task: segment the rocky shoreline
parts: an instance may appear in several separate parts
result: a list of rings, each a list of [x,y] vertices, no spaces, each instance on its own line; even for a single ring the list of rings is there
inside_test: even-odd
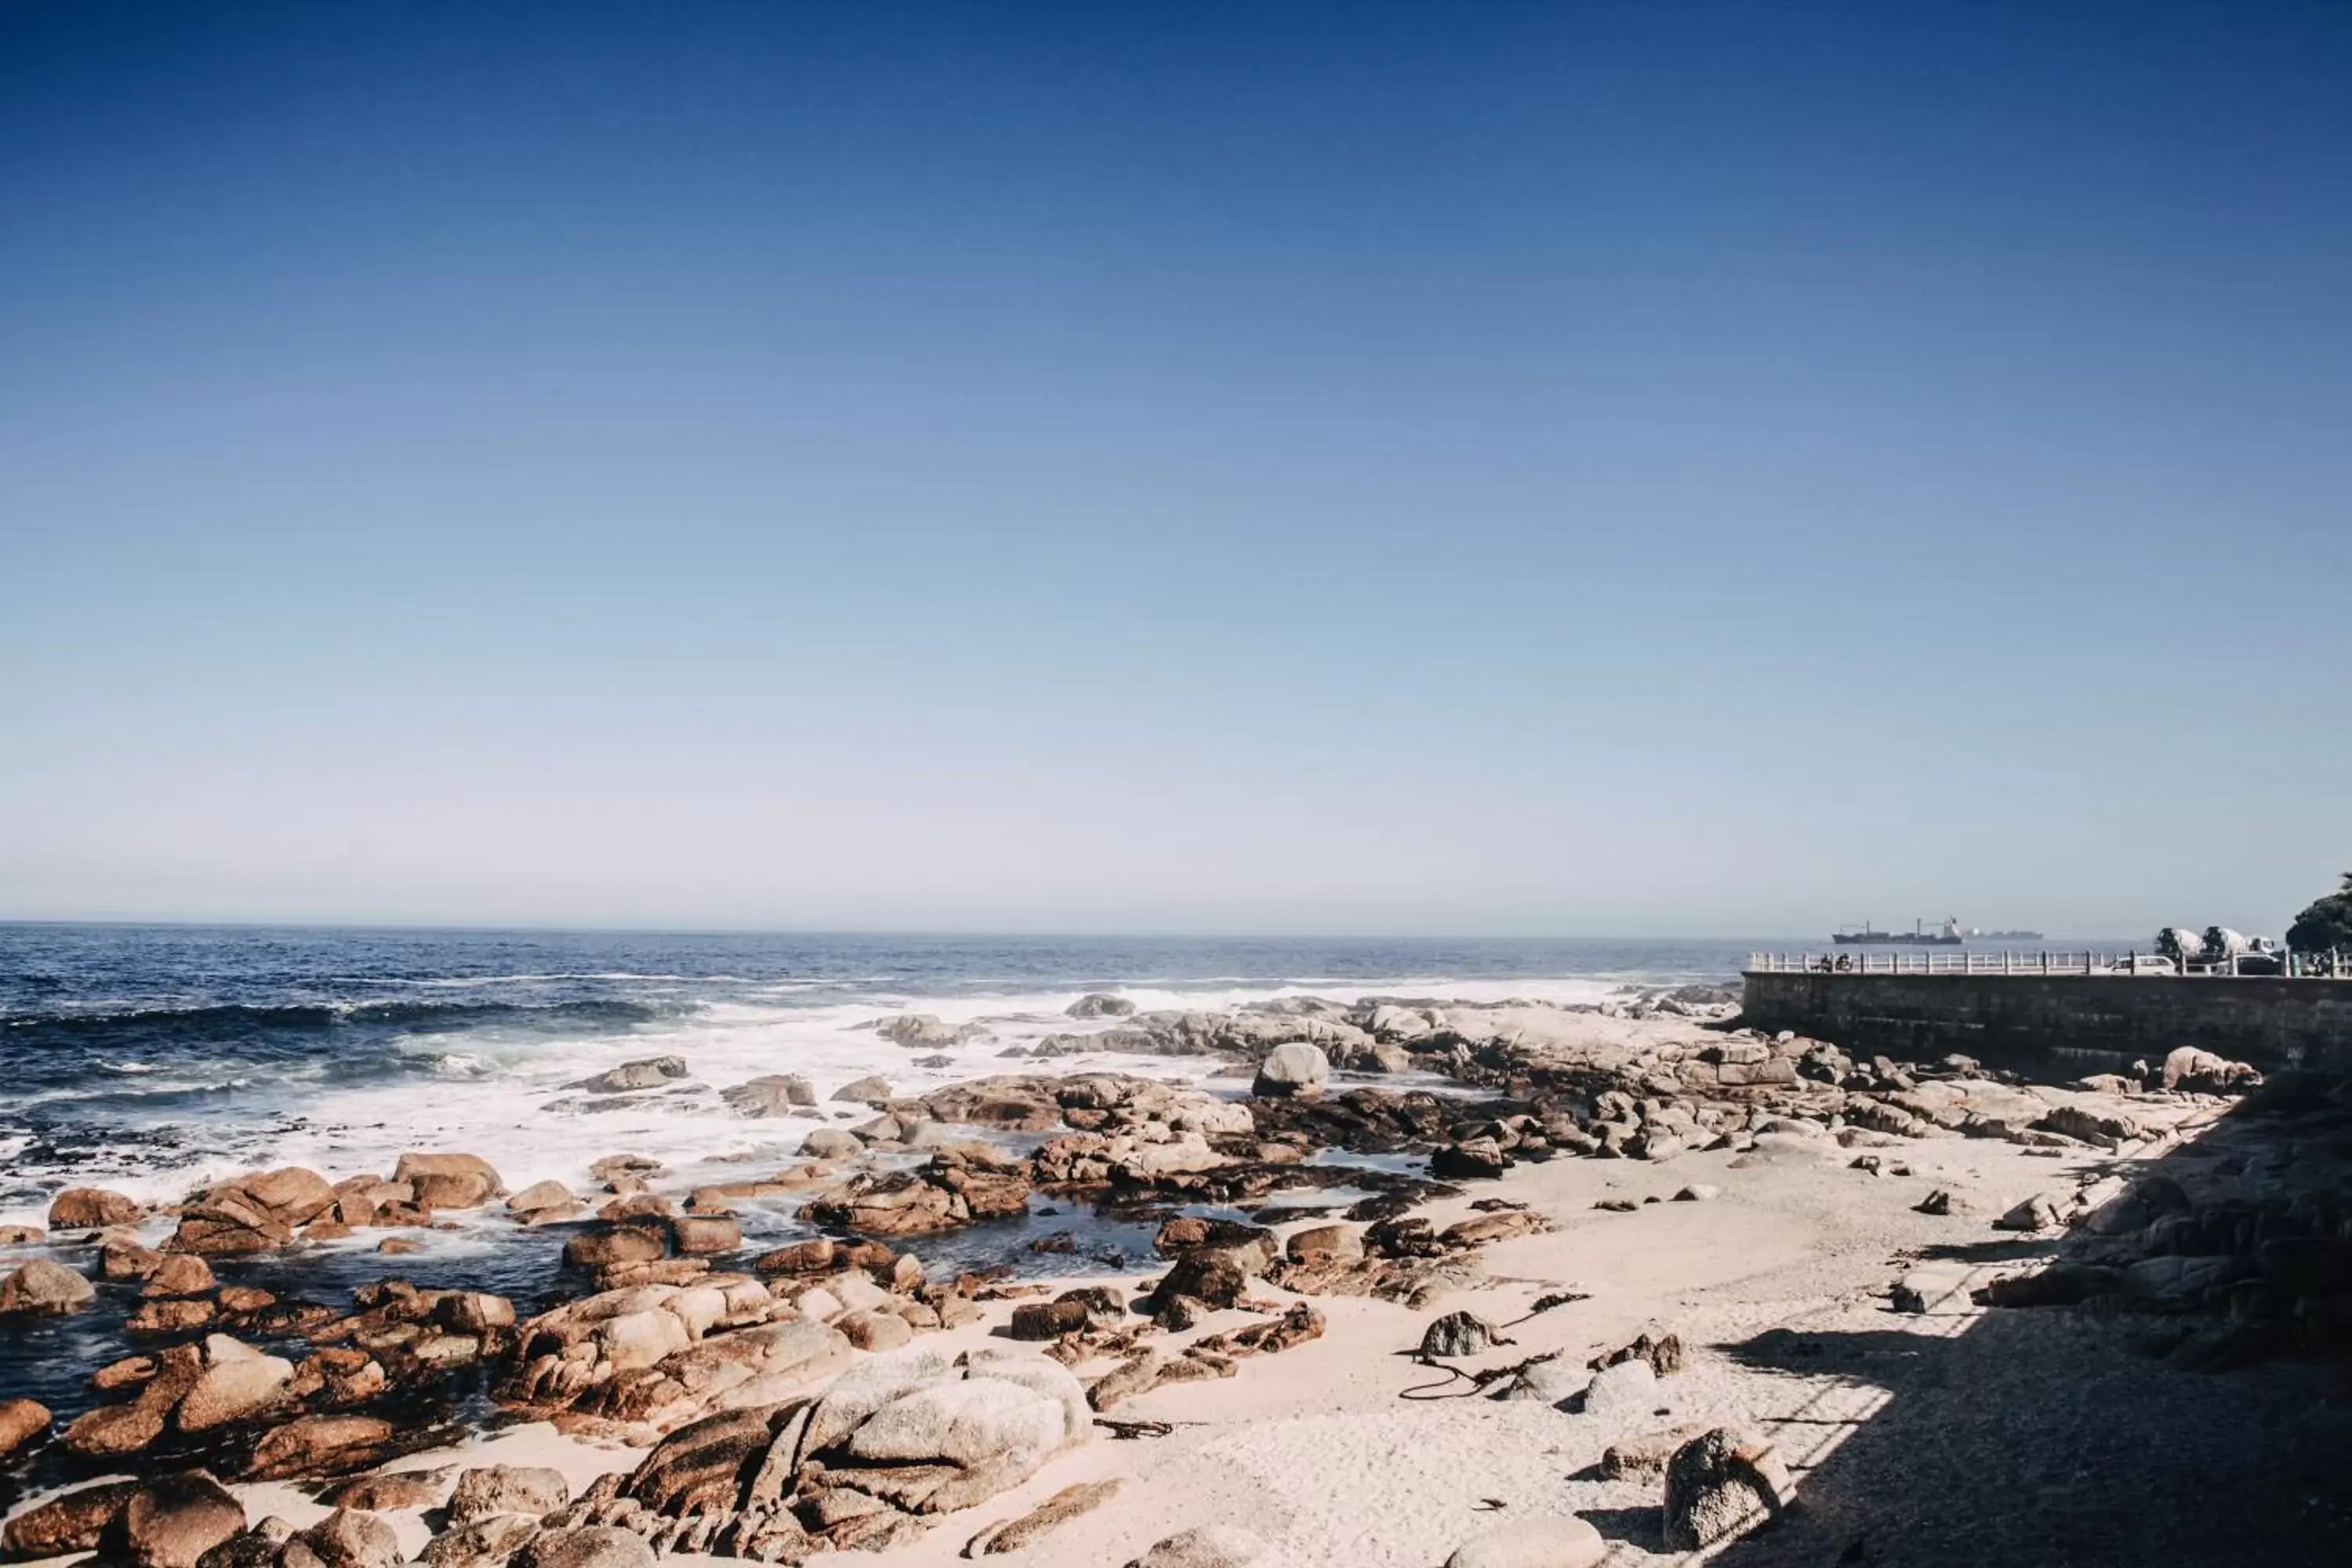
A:
[[[483,1154],[419,1150],[385,1174],[269,1170],[215,1185],[162,1213],[98,1188],[57,1194],[45,1232],[0,1237],[0,1332],[119,1310],[119,1353],[90,1365],[82,1409],[0,1397],[0,1460],[40,1489],[0,1535],[12,1561],[87,1552],[147,1568],[625,1567],[663,1553],[795,1563],[826,1551],[1010,1552],[1194,1567],[1318,1557],[1291,1532],[1233,1518],[1160,1531],[1221,1487],[1147,1474],[1191,1442],[1171,1414],[1267,1398],[1285,1421],[1390,1404],[1433,1382],[1517,1430],[1528,1408],[1611,1434],[1591,1484],[1647,1494],[1655,1539],[1608,1538],[1559,1500],[1448,1542],[1458,1564],[1570,1563],[1802,1531],[1802,1468],[1733,1400],[1691,1399],[1690,1419],[1632,1429],[1736,1361],[1700,1344],[1708,1291],[1802,1264],[1820,1302],[1843,1302],[1864,1274],[1892,1317],[2049,1309],[2126,1321],[2176,1369],[2336,1353],[2352,1339],[2352,1208],[2338,1203],[2344,1091],[2272,1086],[2305,1133],[2292,1169],[2265,1154],[2202,1156],[2208,1131],[2260,1082],[2251,1069],[2185,1050],[2136,1075],[2036,1085],[1969,1061],[1855,1061],[1829,1044],[1743,1030],[1720,995],[1699,991],[1600,1009],[1421,999],[1291,1000],[1217,1013],[1129,1015],[1118,996],[1088,996],[1071,1016],[1104,1027],[1048,1037],[1022,1054],[1047,1060],[1077,1049],[1204,1058],[1224,1079],[1013,1072],[900,1098],[878,1079],[849,1085],[788,1166],[681,1190],[653,1163],[618,1152],[594,1168],[601,1192],[539,1182],[513,1194]],[[1151,1270],[1048,1281],[925,1265],[927,1246],[1049,1211],[1150,1226]],[[509,1233],[546,1270],[529,1291],[377,1277],[336,1301],[302,1294],[302,1258],[377,1239],[385,1268],[452,1215]],[[1677,1291],[1665,1251],[1595,1275],[1561,1248],[1653,1206],[1712,1216],[1755,1205],[1742,1268]],[[784,1074],[721,1091],[739,1116],[808,1114],[814,1088]],[[651,1058],[582,1083],[590,1098],[664,1092],[687,1065]],[[2017,1240],[2010,1257],[1902,1255],[1937,1226]],[[784,1209],[811,1234],[773,1247],[747,1242],[744,1214]],[[939,1020],[898,1014],[879,1027],[910,1050],[945,1043]],[[529,1435],[531,1463],[471,1462]],[[1744,1239],[1690,1220],[1730,1258]],[[1841,1203],[1876,1229],[1842,1237]],[[239,1277],[265,1258],[283,1289]],[[1925,1187],[1888,1214],[1886,1192]]]

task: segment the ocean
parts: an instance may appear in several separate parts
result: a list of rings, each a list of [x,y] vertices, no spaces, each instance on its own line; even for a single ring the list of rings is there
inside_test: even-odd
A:
[[[571,1084],[623,1061],[664,1054],[684,1057],[691,1083],[719,1089],[764,1073],[802,1072],[825,1095],[851,1079],[879,1072],[903,1093],[1024,1065],[1002,1054],[1052,1033],[1103,1027],[1062,1016],[1079,994],[1113,990],[1142,1007],[1215,1007],[1303,993],[1598,1001],[1625,985],[1729,979],[1752,943],[1601,940],[1182,939],[742,934],[36,924],[0,924],[0,1220],[36,1223],[62,1185],[108,1185],[148,1201],[174,1202],[194,1186],[246,1170],[297,1163],[330,1174],[388,1171],[403,1150],[436,1147],[485,1153],[514,1187],[549,1176],[580,1185],[592,1160],[625,1149],[683,1166],[742,1163],[790,1154],[811,1124],[721,1115],[711,1095],[685,1092],[616,1110],[584,1110]],[[909,1009],[987,1029],[934,1068],[859,1025]],[[1055,1071],[1103,1067],[1192,1077],[1202,1062],[1105,1055],[1055,1059]]]

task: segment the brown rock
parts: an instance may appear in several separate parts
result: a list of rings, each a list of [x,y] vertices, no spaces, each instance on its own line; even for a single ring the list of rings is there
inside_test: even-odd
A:
[[[110,1563],[131,1564],[132,1568],[194,1568],[205,1552],[244,1531],[247,1521],[242,1505],[207,1472],[194,1470],[144,1481],[129,1496],[102,1529],[99,1544],[100,1555]]]
[[[102,1482],[64,1493],[8,1521],[0,1533],[0,1546],[12,1560],[37,1559],[95,1550],[106,1524],[142,1483],[135,1480]]]
[[[47,1260],[37,1258],[26,1262],[0,1281],[0,1316],[14,1313],[52,1315],[70,1313],[87,1307],[97,1294],[90,1281],[77,1271]]]
[[[478,1156],[463,1153],[409,1153],[402,1154],[392,1179],[394,1184],[409,1184],[418,1203],[429,1208],[472,1208],[506,1191],[496,1169]]]
[[[665,1233],[646,1226],[626,1226],[583,1232],[567,1241],[564,1250],[565,1262],[580,1267],[596,1268],[620,1264],[659,1260],[667,1255]]]
[[[451,1489],[451,1470],[446,1468],[417,1471],[397,1471],[363,1475],[329,1488],[320,1498],[327,1506],[374,1512],[425,1510],[438,1507],[448,1498]]]
[[[149,1298],[191,1297],[209,1293],[217,1286],[213,1271],[201,1257],[184,1254],[160,1256],[156,1268],[148,1277],[142,1294]]]
[[[1066,1487],[1027,1513],[982,1531],[967,1544],[962,1554],[967,1558],[1020,1551],[1032,1544],[1063,1522],[1094,1510],[1118,1494],[1123,1483],[1119,1478],[1115,1478]]]
[[[351,1415],[308,1415],[269,1432],[257,1446],[246,1475],[251,1479],[280,1479],[304,1476],[348,1473],[379,1461],[395,1436],[390,1422],[375,1417]]]
[[[68,1449],[89,1456],[107,1456],[141,1451],[162,1436],[164,1425],[164,1412],[142,1401],[135,1404],[102,1406],[86,1413],[69,1425],[62,1438]]]
[[[0,1462],[5,1460],[46,1432],[51,1424],[51,1412],[44,1405],[28,1398],[12,1398],[0,1402]]]
[[[562,1475],[552,1468],[499,1465],[467,1469],[460,1474],[446,1503],[449,1521],[461,1525],[494,1514],[522,1514],[543,1516],[565,1506],[570,1500],[569,1488]]]
[[[130,1332],[163,1334],[183,1332],[209,1324],[216,1315],[216,1307],[211,1300],[201,1299],[147,1300],[126,1320],[124,1327]]]
[[[397,1568],[405,1556],[391,1524],[372,1512],[340,1507],[296,1538],[327,1568]]]
[[[731,1214],[700,1214],[671,1216],[669,1225],[674,1248],[680,1256],[708,1256],[736,1251],[743,1245],[740,1221]]]
[[[134,1224],[146,1215],[144,1207],[124,1194],[104,1189],[82,1187],[64,1190],[53,1200],[46,1220],[50,1230],[79,1230]]]

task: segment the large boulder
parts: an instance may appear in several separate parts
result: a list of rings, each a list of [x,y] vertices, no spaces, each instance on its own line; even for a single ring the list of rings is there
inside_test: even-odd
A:
[[[326,1568],[397,1568],[405,1557],[392,1524],[372,1512],[339,1507],[297,1537]]]
[[[1114,994],[1100,993],[1092,993],[1081,997],[1065,1009],[1066,1016],[1076,1019],[1131,1016],[1137,1010],[1133,1001]]]
[[[106,1189],[80,1187],[63,1190],[53,1199],[46,1219],[49,1230],[79,1230],[135,1224],[145,1216],[146,1208],[127,1195]]]
[[[474,1154],[453,1152],[410,1152],[401,1155],[391,1181],[413,1189],[417,1202],[428,1208],[465,1209],[478,1206],[505,1191],[505,1186],[494,1166]]]
[[[263,1354],[234,1339],[215,1334],[205,1342],[206,1364],[175,1410],[175,1419],[181,1429],[191,1433],[207,1430],[253,1416],[278,1401],[294,1380],[294,1364],[282,1358]]]
[[[656,1088],[686,1076],[688,1070],[685,1058],[673,1055],[630,1061],[580,1081],[572,1087],[593,1092],[605,1094],[625,1093]]]
[[[32,1259],[0,1280],[0,1314],[66,1314],[82,1310],[93,1300],[97,1292],[89,1280],[76,1271],[47,1259]]]
[[[447,1500],[446,1510],[451,1524],[464,1524],[495,1514],[527,1514],[541,1517],[565,1506],[570,1500],[569,1488],[562,1473],[550,1468],[496,1465],[466,1469],[459,1475]]]
[[[870,1075],[854,1080],[838,1088],[829,1099],[836,1102],[859,1103],[883,1103],[893,1098],[892,1087],[887,1079],[877,1075]]]
[[[1317,1093],[1328,1079],[1330,1073],[1330,1062],[1320,1048],[1301,1040],[1276,1046],[1260,1063],[1254,1085],[1254,1093],[1264,1098]]]
[[[797,1074],[762,1076],[722,1090],[722,1099],[740,1113],[755,1118],[785,1117],[803,1108],[814,1107],[818,1100],[811,1081]]]
[[[638,1536],[620,1528],[594,1526],[573,1529],[544,1531],[531,1540],[515,1558],[517,1568],[655,1568],[656,1556],[650,1546]]]
[[[194,1568],[205,1552],[245,1531],[247,1521],[243,1505],[210,1475],[200,1469],[145,1480],[130,1495],[104,1526],[98,1545],[100,1556],[110,1564],[127,1564],[133,1568]]]
[[[144,1482],[120,1479],[86,1486],[61,1494],[9,1519],[0,1532],[0,1549],[12,1560],[40,1559],[95,1550],[106,1525]]]
[[[374,1416],[315,1415],[303,1416],[268,1432],[256,1446],[246,1476],[252,1479],[277,1479],[349,1473],[367,1468],[388,1456],[396,1433],[391,1422]]]
[[[29,1398],[0,1399],[0,1462],[5,1462],[9,1457],[38,1437],[48,1429],[53,1416],[47,1407]]]
[[[1780,1511],[1790,1499],[1791,1485],[1785,1465],[1770,1443],[1726,1428],[1715,1428],[1677,1448],[1667,1466],[1664,1494],[1664,1539],[1669,1549],[1685,1552],[1701,1550]]]
[[[887,1404],[856,1428],[847,1447],[852,1456],[869,1462],[950,1463],[968,1469],[1009,1459],[1030,1471],[1066,1440],[1066,1420],[1062,1404],[1047,1395],[1000,1377],[975,1375],[912,1391]]]

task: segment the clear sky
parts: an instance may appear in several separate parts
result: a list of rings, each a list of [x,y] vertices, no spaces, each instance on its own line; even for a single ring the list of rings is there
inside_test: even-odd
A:
[[[1275,4],[154,3],[14,0],[0,5],[0,915],[1055,930],[1735,934],[1942,917],[2103,934],[2219,920],[2273,933],[2352,858],[2352,6],[2303,5]]]

